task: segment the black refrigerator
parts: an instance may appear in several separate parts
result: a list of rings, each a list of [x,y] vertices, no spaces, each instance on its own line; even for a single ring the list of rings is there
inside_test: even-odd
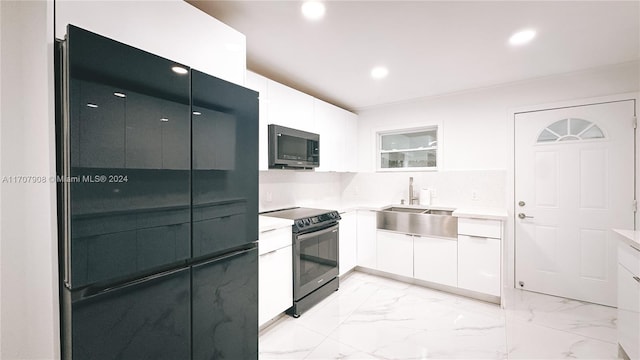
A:
[[[66,40],[56,43],[57,163],[62,353],[64,359],[257,359],[257,301],[258,97],[257,93],[177,63],[76,27],[69,25]]]

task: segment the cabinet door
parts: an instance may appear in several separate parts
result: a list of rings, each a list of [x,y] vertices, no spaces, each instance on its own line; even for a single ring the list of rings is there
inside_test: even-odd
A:
[[[191,334],[190,317],[190,274],[188,268],[167,275],[120,287],[86,299],[74,301],[72,305],[72,358],[77,359],[165,359],[169,360],[190,358],[190,338]]]
[[[376,212],[364,210],[365,211],[357,211],[357,265],[373,269],[377,269],[376,232]]]
[[[320,136],[320,165],[315,171],[344,171],[343,161],[344,155],[344,132],[340,131],[345,127],[342,116],[344,110],[320,100],[314,98],[314,121],[318,132]]]
[[[408,277],[413,277],[413,236],[405,234],[395,233],[384,231],[377,231],[377,264],[379,270]]]
[[[498,239],[480,237],[463,235],[458,235],[458,287],[491,295],[500,296],[500,271],[501,265],[500,246],[500,240]]]
[[[293,300],[292,245],[260,255],[259,260],[259,325],[261,326],[289,308],[293,305]]]
[[[356,212],[349,212],[341,214],[342,219],[340,220],[339,235],[339,274],[342,275],[353,269],[357,263],[357,221]]]
[[[196,360],[205,359],[257,359],[258,355],[258,252],[255,248],[230,256],[216,259],[192,268],[192,300],[193,312],[192,359]]]
[[[457,241],[446,239],[414,236],[414,278],[455,287],[457,286]]]
[[[281,84],[271,80],[268,81],[269,103],[268,112],[269,124],[275,124],[310,132],[317,132],[314,122],[314,100],[311,96]]]
[[[640,359],[640,283],[634,279],[634,275],[622,265],[618,264],[618,308],[617,312],[618,342],[624,349],[628,356],[632,359]]]
[[[343,114],[344,120],[344,143],[345,145],[343,154],[341,154],[343,162],[343,171],[350,172],[358,172],[358,130],[357,126],[358,116],[345,110]]]

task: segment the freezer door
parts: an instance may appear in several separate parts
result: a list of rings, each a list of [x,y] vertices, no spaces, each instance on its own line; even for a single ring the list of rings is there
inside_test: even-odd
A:
[[[192,359],[257,359],[258,355],[258,252],[256,247],[252,249],[237,253],[193,267],[193,348]]]
[[[125,285],[88,298],[72,302],[72,324],[71,349],[64,349],[64,359],[129,359],[133,360],[150,359],[165,359],[170,360],[190,358],[190,269],[187,268],[160,276]]]

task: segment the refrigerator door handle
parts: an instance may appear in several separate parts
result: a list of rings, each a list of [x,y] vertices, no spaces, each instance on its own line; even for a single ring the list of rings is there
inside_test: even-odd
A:
[[[71,263],[71,208],[70,179],[71,175],[70,134],[70,96],[69,73],[69,59],[67,46],[69,41],[65,40],[61,42],[61,54],[62,60],[61,65],[62,69],[62,79],[61,83],[63,100],[61,138],[62,148],[61,180],[56,175],[56,181],[61,190],[62,204],[62,222],[63,233],[64,271],[63,277],[66,288],[72,288]]]

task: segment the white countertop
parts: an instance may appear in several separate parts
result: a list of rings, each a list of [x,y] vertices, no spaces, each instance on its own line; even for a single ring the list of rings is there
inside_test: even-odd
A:
[[[266,216],[264,215],[258,215],[259,225],[259,232],[262,232],[275,229],[290,227],[293,225],[293,220]]]
[[[303,202],[296,206],[334,210],[342,213],[357,210],[364,210],[379,211],[388,206],[404,206],[408,207],[413,205],[409,205],[393,204],[388,202],[372,201],[361,201],[345,202],[339,200],[329,201]],[[457,208],[454,206],[445,206],[433,205],[432,206],[414,205],[426,208],[449,209],[455,209],[452,215],[458,217],[486,219],[505,221],[508,217],[506,209],[485,207],[477,207]]]
[[[471,207],[469,208],[459,208],[454,211],[452,215],[457,217],[472,218],[486,219],[497,220],[505,221],[508,217],[508,213],[505,209],[497,208]]]
[[[640,251],[640,231],[629,230],[617,229],[613,229],[614,232],[620,235],[618,238],[622,241],[628,244],[637,250]]]

